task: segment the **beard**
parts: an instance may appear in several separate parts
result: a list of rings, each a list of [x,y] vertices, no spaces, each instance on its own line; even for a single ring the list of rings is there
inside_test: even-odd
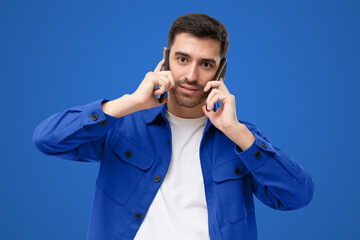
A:
[[[175,82],[175,86],[169,91],[170,94],[173,98],[176,104],[180,105],[180,106],[188,108],[192,108],[197,106],[204,102],[208,96],[210,92],[211,91],[205,92],[203,90],[205,86],[200,84],[196,82],[191,82],[186,79],[182,79],[184,80],[179,80]],[[189,86],[193,86],[197,88],[199,90],[194,94],[189,94],[179,91],[180,86],[178,86],[183,84],[185,84]]]

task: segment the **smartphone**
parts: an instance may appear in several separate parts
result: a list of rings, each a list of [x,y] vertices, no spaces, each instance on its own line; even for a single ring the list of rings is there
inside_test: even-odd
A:
[[[220,65],[214,77],[214,81],[218,81],[220,78],[224,79],[225,77],[226,72],[227,60],[226,58],[222,58],[220,64]]]
[[[219,81],[220,78],[224,79],[225,77],[226,72],[227,60],[226,58],[222,58],[220,62],[220,65],[214,77],[213,81]],[[210,93],[212,89],[212,87],[208,92],[209,95]],[[206,108],[207,110],[207,105]]]
[[[170,70],[169,61],[169,51],[170,50],[166,49],[164,54],[165,62],[161,70],[162,71],[166,71]],[[163,93],[163,95],[162,93],[158,99],[159,103],[162,103],[164,99],[165,95],[165,93]]]

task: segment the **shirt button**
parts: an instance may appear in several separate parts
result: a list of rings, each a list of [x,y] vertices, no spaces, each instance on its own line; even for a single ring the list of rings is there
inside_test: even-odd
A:
[[[268,146],[264,143],[262,143],[261,146],[266,149],[267,147]]]
[[[161,180],[160,176],[155,176],[154,179],[155,182],[159,182]]]
[[[100,122],[100,125],[105,126],[107,124],[107,120],[103,120],[105,121]]]
[[[257,159],[261,158],[261,152],[257,151],[255,154],[255,156]]]
[[[167,139],[168,146],[169,144],[170,146],[171,141],[170,143],[170,139]]]
[[[127,157],[125,158],[130,158],[132,156],[132,152],[130,151],[126,151],[125,156]]]
[[[95,121],[98,119],[98,116],[95,112],[91,117],[92,120]]]
[[[135,216],[136,219],[139,220],[143,217],[142,216],[140,213],[136,213]]]
[[[240,168],[236,168],[235,171],[236,175],[240,175],[241,173],[241,169]]]

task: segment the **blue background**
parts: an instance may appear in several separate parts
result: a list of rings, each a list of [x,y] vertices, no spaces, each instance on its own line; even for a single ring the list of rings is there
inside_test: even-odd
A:
[[[203,12],[220,20],[227,27],[230,40],[226,84],[237,101],[237,114],[239,118],[255,124],[269,140],[303,166],[312,175],[316,188],[315,195],[310,205],[297,211],[283,212],[270,209],[256,200],[259,239],[352,239],[360,235],[359,139],[360,21],[360,1],[341,1],[216,1],[136,1],[18,1],[0,0],[0,87],[1,107],[0,216],[0,239],[85,239],[90,215],[99,164],[73,162],[43,155],[33,146],[32,135],[35,127],[48,116],[73,106],[85,104],[104,98],[112,100],[135,90],[147,72],[153,70],[162,57],[162,51],[167,42],[167,34],[172,22],[179,16],[191,12]]]

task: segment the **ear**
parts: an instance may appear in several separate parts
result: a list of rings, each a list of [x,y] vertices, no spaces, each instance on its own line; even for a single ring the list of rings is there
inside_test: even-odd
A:
[[[164,47],[163,51],[163,55],[165,55],[165,50],[168,48]]]

